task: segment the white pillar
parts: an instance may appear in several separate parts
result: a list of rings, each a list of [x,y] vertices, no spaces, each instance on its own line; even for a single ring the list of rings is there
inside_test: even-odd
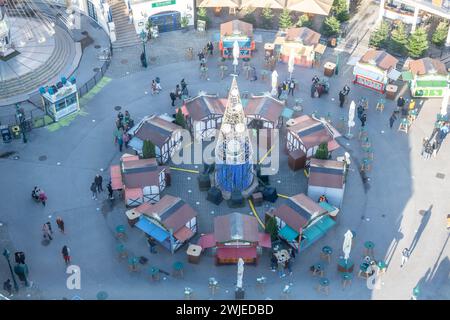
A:
[[[381,23],[381,20],[382,22],[384,16],[384,12],[385,0],[380,0],[379,15],[378,14],[377,24]]]
[[[415,7],[414,13],[413,22],[411,30],[411,34],[412,33],[415,31],[417,23],[418,18],[419,8],[417,7]]]
[[[445,46],[448,47],[450,46],[450,29],[449,27],[447,36]]]

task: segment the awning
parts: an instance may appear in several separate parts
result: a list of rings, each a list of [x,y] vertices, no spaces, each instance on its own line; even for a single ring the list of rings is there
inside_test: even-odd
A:
[[[223,7],[238,8],[239,6],[238,2],[236,1],[237,2],[230,0],[202,0],[198,5],[198,7],[214,7],[212,8],[219,7]]]
[[[329,229],[331,229],[336,223],[334,220],[327,215],[325,215],[318,221],[304,230],[302,234],[303,238],[310,244],[314,242],[327,233]]]
[[[209,234],[205,234],[201,236],[197,244],[203,248],[201,249],[204,249],[211,248],[216,246],[216,241],[213,233]]]
[[[281,228],[278,234],[279,234],[279,236],[290,242],[297,238],[299,235],[299,233],[286,224],[283,228]]]
[[[120,165],[114,165],[110,167],[111,185],[113,190],[119,190],[123,189],[123,185],[122,176],[121,172]]]
[[[183,226],[183,227],[176,231],[173,235],[175,238],[181,242],[184,242],[192,237],[194,234],[191,229],[190,229],[185,226]]]
[[[245,259],[253,259],[257,257],[257,251],[256,247],[252,246],[253,247],[225,248],[218,248],[216,254],[219,259],[236,259],[240,258]]]
[[[321,201],[323,202],[319,202],[319,205],[329,213],[331,214],[329,215],[335,216],[339,211],[339,209],[331,205],[325,201]]]
[[[332,139],[334,140],[329,141],[328,144],[328,151],[333,151],[341,147],[340,146],[336,141],[337,140]]]
[[[328,16],[332,7],[333,0],[287,0],[286,6],[289,10],[293,11],[297,11],[305,13],[315,14],[319,15]]]
[[[169,237],[169,233],[166,231],[157,226],[148,220],[149,219],[142,216],[141,215],[138,222],[134,225],[150,236],[159,242],[163,242],[164,241]]]
[[[241,0],[241,4],[240,7],[243,8],[250,8],[248,7],[257,8],[263,8],[268,7],[272,9],[283,9],[284,7],[284,0]]]
[[[398,71],[395,69],[391,69],[388,73],[387,75],[389,79],[393,80],[394,81],[398,80],[398,79],[402,73]]]
[[[413,75],[410,71],[405,71],[401,73],[402,79],[402,80],[407,81],[413,80],[414,76]]]
[[[259,246],[267,248],[271,248],[272,247],[271,238],[270,234],[266,233],[259,233],[259,243],[258,241]]]

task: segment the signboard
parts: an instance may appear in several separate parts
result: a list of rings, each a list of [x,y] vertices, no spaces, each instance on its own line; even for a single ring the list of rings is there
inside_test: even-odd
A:
[[[416,88],[413,93],[413,96],[416,97],[443,97],[444,92],[443,88],[438,89],[436,88]]]
[[[168,1],[156,2],[152,3],[152,8],[154,8],[166,6],[172,5],[176,4],[176,0],[166,0]]]
[[[373,89],[380,92],[384,92],[384,84],[380,82],[364,77],[357,75],[356,76],[355,83],[359,84],[365,87]]]

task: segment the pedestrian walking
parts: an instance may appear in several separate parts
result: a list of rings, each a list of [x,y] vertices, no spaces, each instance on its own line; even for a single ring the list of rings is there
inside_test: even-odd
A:
[[[43,205],[44,206],[46,205],[47,197],[44,191],[42,190],[40,190],[39,193],[39,200]]]
[[[204,53],[201,51],[197,54],[199,61],[202,61],[204,58]]]
[[[119,136],[117,138],[117,142],[119,147],[119,151],[122,152],[123,146],[123,134],[119,134]]]
[[[8,279],[3,283],[3,289],[7,292],[9,296],[12,296],[13,292],[12,294],[12,288],[11,281],[12,280]]]
[[[43,234],[44,239],[53,240],[52,236],[51,235],[51,230],[49,229],[49,225],[46,223],[45,222],[42,228]]]
[[[345,85],[343,89],[343,92],[346,97],[349,93],[350,91],[350,89],[348,85],[347,85]]]
[[[397,118],[395,111],[391,114],[391,115],[389,119],[389,123],[391,130],[393,126],[393,125]]]
[[[361,119],[361,126],[364,127],[367,120],[367,115],[364,113],[361,118],[360,121]]]
[[[343,91],[341,91],[340,90],[339,95],[340,108],[343,108],[343,105],[345,101],[345,95]]]
[[[213,55],[213,51],[214,47],[212,42],[210,40],[207,45],[207,48],[209,52],[209,55],[213,56],[211,55]]]
[[[70,264],[70,260],[71,258],[70,253],[70,249],[66,246],[68,245],[64,245],[61,252],[63,256],[64,260],[66,264],[66,265]]]
[[[403,105],[404,107],[406,101],[405,100],[401,95],[397,100],[397,105],[399,108],[403,108]]]
[[[94,179],[95,185],[96,183],[97,191],[98,192],[103,192],[103,186],[102,188],[103,179],[101,175],[99,174],[97,174]]]
[[[60,232],[64,234],[65,232],[65,227],[63,219],[61,217],[57,217],[56,222],[57,225],[60,231]]]
[[[127,147],[128,149],[128,144],[130,140],[130,135],[126,132],[124,131],[122,135],[122,139],[126,149]]]
[[[408,248],[404,248],[402,252],[402,256],[401,265],[400,267],[403,267],[406,263],[408,260],[410,256],[410,252]]]
[[[362,120],[361,119],[361,118],[364,112],[364,108],[360,103],[357,108],[357,113],[358,119]]]
[[[95,182],[92,182],[90,189],[92,193],[92,199],[97,200],[97,187]]]
[[[433,152],[433,148],[431,143],[428,140],[427,143],[425,147],[425,159],[428,160],[431,156]]]
[[[46,223],[46,224],[51,235],[52,233],[53,235],[52,225],[51,227],[51,222],[49,221],[47,222]]]
[[[279,100],[282,93],[282,85],[280,85],[282,84],[278,85],[277,90],[278,95],[277,97]]]
[[[113,195],[113,191],[111,183],[111,182],[110,180],[107,186],[108,194],[110,200],[113,200],[114,199]]]
[[[292,80],[291,79],[289,83],[289,87],[288,96],[290,93],[293,97],[294,95],[294,90],[296,85],[294,81]]]
[[[152,94],[153,95],[157,93],[157,88],[155,80],[152,80],[151,86],[151,90]]]
[[[181,91],[180,86],[181,85],[177,84],[175,90],[175,94],[177,98],[182,99]]]
[[[170,97],[172,102],[172,104],[170,105],[175,106],[175,102],[177,98],[175,92],[171,91],[170,93]]]

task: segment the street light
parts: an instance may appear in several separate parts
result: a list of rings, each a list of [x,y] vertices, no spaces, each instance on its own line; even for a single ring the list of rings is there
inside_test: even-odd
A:
[[[11,274],[13,281],[15,290],[17,293],[19,289],[18,286],[17,281],[16,281],[10,261],[10,251],[5,248],[3,252],[3,256],[5,257],[8,263]]]
[[[147,40],[147,35],[143,29],[140,34],[140,36],[143,46],[143,53],[141,55],[141,60],[142,64],[146,69],[147,67],[146,50],[145,44]]]

